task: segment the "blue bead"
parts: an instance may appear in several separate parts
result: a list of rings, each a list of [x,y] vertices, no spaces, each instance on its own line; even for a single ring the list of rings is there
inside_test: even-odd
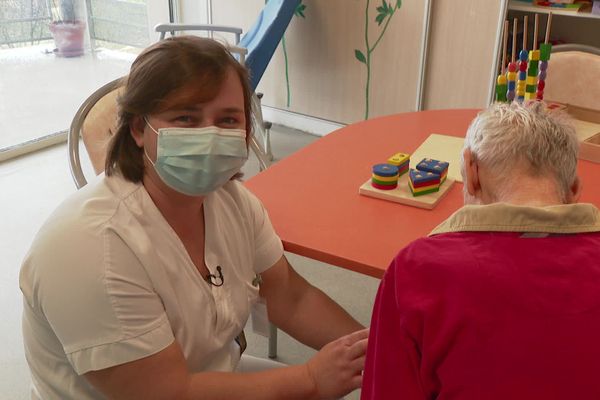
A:
[[[522,61],[527,61],[528,59],[528,51],[526,50],[521,50],[519,54],[519,59]]]
[[[509,91],[507,94],[507,100],[509,101],[513,101],[515,97],[515,92],[513,91]]]
[[[527,76],[527,72],[525,71],[520,71],[519,74],[519,80],[526,80]]]
[[[508,81],[508,91],[514,91],[516,88],[516,82],[514,81]]]

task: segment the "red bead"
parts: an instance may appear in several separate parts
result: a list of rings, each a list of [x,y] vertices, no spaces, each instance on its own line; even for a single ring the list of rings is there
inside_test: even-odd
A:
[[[537,91],[536,95],[536,99],[539,100],[543,100],[543,91]]]
[[[508,67],[508,71],[511,72],[515,72],[517,70],[517,66],[515,62],[510,62],[512,63],[509,63]]]
[[[527,71],[527,62],[520,62],[519,65],[519,70],[522,71]]]
[[[537,87],[539,91],[543,91],[545,87],[545,82],[544,80],[540,80],[538,81],[538,85]]]

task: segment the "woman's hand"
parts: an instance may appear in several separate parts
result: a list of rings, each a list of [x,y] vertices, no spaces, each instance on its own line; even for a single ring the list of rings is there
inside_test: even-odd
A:
[[[367,347],[368,335],[368,329],[364,329],[350,334],[333,341],[326,345],[312,358],[308,361],[306,365],[308,372],[314,383],[316,390],[318,399],[333,399],[341,397],[354,390],[361,387],[362,381],[362,372],[365,362],[365,356]]]

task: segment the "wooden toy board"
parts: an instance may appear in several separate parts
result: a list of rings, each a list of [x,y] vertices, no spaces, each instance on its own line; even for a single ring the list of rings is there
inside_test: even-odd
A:
[[[448,174],[448,178],[462,183],[462,177],[460,171],[460,162],[461,154],[463,150],[464,138],[457,137],[438,134],[430,134],[428,138],[411,154],[410,159],[411,168],[424,158],[431,158],[437,160],[449,162]]]
[[[454,179],[447,178],[441,186],[440,191],[420,196],[413,196],[408,185],[408,173],[405,174],[399,178],[398,187],[392,190],[382,190],[375,188],[371,185],[371,179],[365,182],[359,189],[359,193],[362,195],[390,201],[425,209],[433,209],[442,199],[448,192],[454,183]]]

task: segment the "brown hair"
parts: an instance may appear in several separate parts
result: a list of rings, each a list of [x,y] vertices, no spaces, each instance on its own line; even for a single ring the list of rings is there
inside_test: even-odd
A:
[[[144,50],[132,64],[129,75],[123,78],[125,87],[118,100],[118,120],[117,129],[109,145],[105,166],[105,172],[108,177],[118,171],[128,180],[134,182],[142,181],[144,170],[143,149],[138,147],[130,131],[130,124],[134,116],[144,116],[160,110],[166,97],[173,92],[193,83],[199,85],[202,89],[197,100],[201,102],[208,101],[217,95],[229,68],[233,68],[239,77],[243,89],[246,124],[246,140],[248,144],[252,131],[251,91],[248,80],[248,71],[230,53],[224,46],[214,40],[195,36],[179,36],[160,41]]]

